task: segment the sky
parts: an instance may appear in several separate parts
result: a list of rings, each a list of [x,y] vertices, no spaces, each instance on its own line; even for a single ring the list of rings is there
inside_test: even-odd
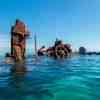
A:
[[[30,32],[30,36],[27,40],[27,52],[29,53],[34,52],[34,39],[33,37],[35,32],[37,35],[38,48],[43,45],[44,45],[47,47],[52,46],[56,38],[62,39],[65,43],[70,43],[73,49],[73,50],[77,50],[80,46],[84,46],[88,49],[86,50],[94,51],[92,50],[100,51],[100,0],[0,0],[0,54],[5,54],[5,53],[10,51],[10,29],[11,27],[14,23],[16,19],[19,19],[23,21],[27,26]]]

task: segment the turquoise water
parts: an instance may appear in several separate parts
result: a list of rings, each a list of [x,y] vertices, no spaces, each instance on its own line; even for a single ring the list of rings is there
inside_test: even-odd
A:
[[[35,60],[31,57],[28,57],[25,65],[22,65],[27,68],[27,72],[22,74],[23,73],[11,73],[10,69],[16,65],[7,64],[4,63],[2,59],[0,59],[0,100],[100,100],[100,56],[74,56],[74,57],[63,60],[55,60],[48,58],[44,58],[46,57],[41,58],[36,62],[33,61]]]

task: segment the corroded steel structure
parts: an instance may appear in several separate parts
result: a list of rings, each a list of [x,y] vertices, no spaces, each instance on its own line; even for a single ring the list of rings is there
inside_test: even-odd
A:
[[[11,28],[11,56],[14,57],[15,60],[23,60],[25,57],[26,43],[26,38],[29,34],[29,33],[25,25],[22,21],[18,20],[17,19],[15,23]]]
[[[40,56],[44,56],[45,54],[49,56],[49,57],[60,58],[64,58],[69,57],[72,53],[71,45],[69,44],[65,44],[60,40],[56,40],[54,45],[53,46],[46,49],[45,48],[44,46],[39,49],[38,52],[39,57]]]

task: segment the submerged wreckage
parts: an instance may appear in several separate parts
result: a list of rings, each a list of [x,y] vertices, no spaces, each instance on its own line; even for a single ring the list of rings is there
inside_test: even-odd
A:
[[[15,25],[12,26],[11,31],[11,57],[12,55],[15,59],[16,60],[23,60],[25,58],[25,54],[26,42],[26,37],[29,36],[29,33],[25,25],[22,21],[18,20],[16,20]]]
[[[29,33],[27,29],[26,28],[25,24],[21,21],[17,19],[15,23],[11,28],[11,53],[10,54],[8,53],[6,54],[6,58],[7,56],[9,60],[6,61],[10,62],[12,60],[16,61],[20,61],[24,60],[25,56],[26,41],[27,36],[29,36]]]
[[[19,61],[23,61],[25,58],[26,44],[26,40],[29,35],[29,31],[27,30],[26,26],[22,21],[18,20],[17,19],[15,23],[11,28],[11,51],[10,55],[8,52],[6,55],[6,57],[12,59],[10,60],[6,60],[9,62],[12,60],[16,61],[14,62]],[[35,41],[35,50],[36,52],[35,52],[37,56],[44,56],[46,55],[50,57],[57,58],[65,58],[71,55],[72,51],[71,46],[69,44],[65,44],[60,40],[56,39],[56,40],[53,46],[48,48],[45,48],[45,46],[42,46],[37,52],[36,40],[36,35],[34,39]]]
[[[38,56],[42,56],[46,55],[50,57],[57,58],[65,58],[70,56],[72,52],[71,45],[69,44],[65,44],[60,40],[56,39],[55,44],[53,46],[46,49],[45,46],[42,46],[38,51]]]

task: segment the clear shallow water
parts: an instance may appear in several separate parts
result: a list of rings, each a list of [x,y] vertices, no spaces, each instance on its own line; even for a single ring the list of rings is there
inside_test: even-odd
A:
[[[81,57],[76,56],[76,57],[69,58],[64,60],[55,60],[47,58],[41,58],[36,62],[33,61],[35,60],[31,57],[28,57],[25,65],[22,65],[22,66],[27,68],[27,72],[23,74],[19,74],[11,73],[10,71],[11,67],[13,67],[16,65],[5,64],[0,57],[0,100],[100,100],[100,56],[79,56]]]

